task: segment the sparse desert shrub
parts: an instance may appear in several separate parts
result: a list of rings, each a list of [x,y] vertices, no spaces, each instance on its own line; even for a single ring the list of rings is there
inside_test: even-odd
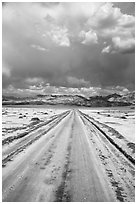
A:
[[[41,120],[37,117],[35,117],[30,120],[32,121],[39,121]]]
[[[133,153],[135,153],[135,144],[131,142],[130,141],[127,145],[128,147],[132,149]]]
[[[124,116],[121,116],[121,119],[128,119]]]

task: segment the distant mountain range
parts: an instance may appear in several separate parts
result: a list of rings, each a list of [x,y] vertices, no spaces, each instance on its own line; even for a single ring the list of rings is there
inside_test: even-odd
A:
[[[2,96],[2,105],[45,105],[43,104],[52,105],[59,105],[57,104],[70,105],[82,106],[91,107],[102,107],[121,106],[126,106],[135,105],[135,92],[131,92],[129,93],[124,95],[120,95],[115,93],[107,96],[94,96],[87,98],[80,95],[37,95],[33,97],[24,97],[24,98],[12,96]]]

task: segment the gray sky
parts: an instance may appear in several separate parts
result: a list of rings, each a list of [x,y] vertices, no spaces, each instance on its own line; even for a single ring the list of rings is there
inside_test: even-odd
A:
[[[108,94],[113,92],[124,93],[134,89],[135,77],[135,16],[135,7],[134,3],[104,3],[99,3],[7,3],[3,5],[2,22],[3,22],[2,29],[3,34],[2,39],[2,54],[3,64],[2,71],[3,93],[11,95],[20,95],[47,94],[51,93],[68,94],[82,94],[86,96],[100,94]]]

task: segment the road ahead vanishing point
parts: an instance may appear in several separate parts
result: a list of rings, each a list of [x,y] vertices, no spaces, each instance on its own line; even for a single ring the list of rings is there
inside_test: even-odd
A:
[[[101,201],[99,202],[116,201],[135,201],[134,171],[135,173],[134,162],[124,155],[92,122],[79,110],[69,110],[52,118],[48,123],[43,123],[31,131],[23,137],[18,138],[16,141],[3,145],[3,201],[8,202],[38,202],[51,201],[86,202]]]

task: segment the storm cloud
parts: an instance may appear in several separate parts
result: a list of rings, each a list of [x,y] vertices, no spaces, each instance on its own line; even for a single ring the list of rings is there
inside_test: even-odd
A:
[[[41,91],[43,93],[53,93],[57,92],[64,93],[66,89],[71,93],[87,93],[87,89],[91,95],[94,89],[100,93],[99,89],[106,90],[111,90],[112,88],[121,86],[123,88],[134,89],[135,63],[134,55],[135,49],[135,28],[134,5],[132,2],[128,8],[125,3],[122,4],[114,3],[7,3],[3,5],[2,22],[2,59],[3,63],[2,72],[3,92],[8,93],[17,92],[21,94],[24,90],[28,94],[32,92],[37,93]]]

